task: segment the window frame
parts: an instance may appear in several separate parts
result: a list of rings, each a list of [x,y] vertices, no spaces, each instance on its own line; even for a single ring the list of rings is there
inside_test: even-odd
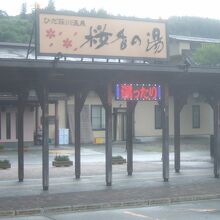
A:
[[[6,112],[6,122],[5,120],[6,124],[6,139],[9,140],[11,139],[11,112]]]
[[[201,126],[201,116],[200,109],[200,105],[192,105],[192,128],[195,129],[199,129]],[[197,112],[198,114],[197,118],[198,116],[198,121],[196,124],[195,122],[197,119],[195,119],[195,116],[196,112],[194,111],[199,111]]]
[[[105,114],[105,107],[104,109],[103,105],[91,105],[91,122],[92,130],[97,131],[101,131],[106,129]],[[99,128],[94,128],[93,125],[93,109],[95,108],[99,108],[101,109],[99,117],[99,126],[100,124]],[[103,117],[103,110],[104,112],[104,120]],[[103,123],[104,121],[104,125],[102,128]]]
[[[154,105],[154,126],[156,130],[158,130],[162,129],[162,119],[161,110],[161,106],[159,105]],[[160,126],[158,126],[158,120],[160,120]],[[160,112],[158,114],[158,110],[159,108]],[[158,118],[159,117],[161,118]]]

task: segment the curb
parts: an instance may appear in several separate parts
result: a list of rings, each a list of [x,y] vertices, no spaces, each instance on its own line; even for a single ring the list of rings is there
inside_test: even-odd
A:
[[[0,211],[0,217],[11,216],[21,216],[36,215],[40,215],[48,213],[53,213],[74,212],[78,212],[96,210],[104,209],[117,208],[124,208],[142,206],[154,206],[161,205],[172,204],[190,201],[206,200],[213,199],[218,199],[220,198],[220,194],[206,194],[204,195],[184,196],[168,198],[151,199],[147,200],[143,200],[131,201],[122,202],[102,203],[92,204],[88,205],[68,206],[53,207],[39,208],[28,209],[14,210],[6,210]]]

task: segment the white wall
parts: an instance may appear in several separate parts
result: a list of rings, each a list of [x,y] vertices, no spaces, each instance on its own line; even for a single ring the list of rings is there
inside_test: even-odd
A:
[[[7,109],[6,107],[6,111],[1,112],[1,142],[17,142],[16,135],[16,108],[12,107],[8,107]],[[30,107],[26,107],[24,114],[24,141],[33,141],[34,127],[34,122],[33,124],[34,118],[34,113],[31,109]],[[6,139],[6,113],[9,112],[10,112],[11,116],[11,137],[10,139]]]

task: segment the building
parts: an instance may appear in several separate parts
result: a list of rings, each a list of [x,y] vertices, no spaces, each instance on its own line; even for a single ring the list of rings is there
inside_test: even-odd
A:
[[[189,97],[181,112],[181,135],[185,136],[192,135],[208,135],[213,134],[213,112],[211,107],[204,99],[202,95],[198,91],[194,91]],[[50,94],[49,101],[50,101],[49,110],[50,119],[49,122],[49,138],[51,144],[55,144],[62,143],[62,129],[66,128],[70,129],[70,143],[74,141],[74,109],[74,96],[70,94],[55,93],[57,94]],[[82,143],[104,143],[105,139],[105,116],[104,109],[98,96],[93,90],[87,96],[81,115],[81,137]],[[134,118],[134,135],[137,140],[144,140],[149,137],[161,137],[161,118],[160,107],[157,102],[137,102]],[[0,141],[2,145],[13,146],[17,144],[17,112],[16,103],[17,97],[12,94],[0,93]],[[178,65],[182,63],[182,58],[191,51],[203,43],[220,43],[220,39],[212,39],[182,36],[170,35],[169,42],[170,60]],[[26,145],[30,145],[34,143],[38,130],[41,126],[41,111],[36,101],[36,95],[30,90],[28,102],[25,109],[24,126],[24,138]],[[126,102],[114,100],[112,112],[113,114],[113,139],[116,141],[124,141],[126,138]],[[30,53],[27,55],[28,45],[8,43],[0,43],[0,58],[9,58],[24,59],[28,56],[29,59],[34,59],[34,50],[33,46],[29,47]],[[169,115],[170,135],[174,135],[174,121],[173,116],[174,108],[174,104],[172,93],[169,100]],[[90,62],[95,61],[90,58],[85,58],[81,61]],[[50,56],[43,59],[55,59]],[[109,61],[110,62],[118,62],[118,59]],[[129,62],[126,59],[119,62]],[[69,143],[69,140],[64,142]],[[98,61],[107,62],[103,60]]]

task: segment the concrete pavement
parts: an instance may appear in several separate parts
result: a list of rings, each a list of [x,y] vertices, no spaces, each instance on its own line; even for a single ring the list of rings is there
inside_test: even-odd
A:
[[[105,179],[104,146],[86,146],[82,147],[82,175],[80,180],[74,179],[74,167],[62,168],[55,168],[50,165],[50,187],[48,192],[42,191],[41,168],[41,150],[30,149],[25,152],[25,181],[22,183],[17,182],[17,155],[12,151],[1,153],[0,158],[6,157],[13,161],[11,170],[0,170],[1,179],[0,184],[0,215],[19,215],[31,213],[39,214],[43,212],[60,211],[70,211],[116,207],[147,205],[169,203],[181,201],[214,198],[220,198],[220,187],[219,179],[213,178],[213,164],[210,158],[207,146],[195,147],[189,151],[183,149],[182,158],[182,167],[180,175],[175,173],[173,167],[173,152],[170,153],[171,160],[170,165],[170,179],[168,183],[164,183],[162,177],[162,171],[161,154],[159,148],[155,148],[155,152],[146,149],[146,145],[143,144],[134,146],[134,172],[133,176],[127,176],[126,169],[126,164],[122,165],[113,165],[113,185],[110,187],[105,186]],[[57,149],[51,147],[50,152],[50,163],[56,154],[69,154],[72,159],[74,159],[74,151],[72,147],[61,147]],[[117,145],[113,147],[113,154],[125,156],[125,147],[122,145]]]
[[[181,204],[173,204],[163,205],[151,207],[147,207],[131,208],[133,207],[118,209],[113,209],[93,211],[80,212],[58,213],[43,213],[38,216],[20,216],[13,219],[22,220],[74,220],[104,220],[102,219],[109,220],[115,219],[126,220],[130,220],[128,219],[137,220],[141,219],[156,220],[162,219],[165,220],[186,220],[184,219],[191,220],[197,219],[201,220],[204,219],[215,220],[219,220],[220,214],[220,198],[215,200],[202,201],[179,203]],[[4,217],[4,220],[12,220],[12,218],[13,217]]]

